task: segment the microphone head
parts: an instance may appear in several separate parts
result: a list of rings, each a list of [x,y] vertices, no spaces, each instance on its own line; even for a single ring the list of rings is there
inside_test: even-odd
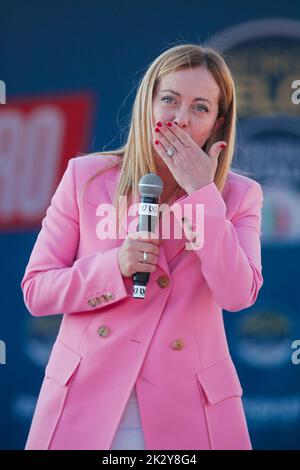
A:
[[[163,188],[163,183],[160,177],[157,175],[153,173],[148,173],[141,178],[139,182],[139,190],[142,197],[153,197],[157,198],[161,195]]]

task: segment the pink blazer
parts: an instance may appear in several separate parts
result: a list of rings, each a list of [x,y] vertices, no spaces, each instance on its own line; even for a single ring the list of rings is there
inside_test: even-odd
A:
[[[30,313],[37,317],[62,313],[62,322],[47,365],[25,449],[109,449],[132,389],[136,385],[146,450],[181,449],[252,449],[241,397],[243,391],[229,351],[223,324],[222,309],[235,312],[254,305],[263,282],[261,260],[260,230],[263,193],[258,182],[230,171],[222,196],[213,182],[179,200],[176,204],[190,203],[194,217],[197,204],[204,204],[204,242],[201,249],[185,250],[186,239],[163,239],[160,247],[157,271],[151,273],[145,300],[132,298],[132,279],[123,277],[118,266],[117,253],[124,238],[100,240],[95,229],[101,218],[97,213],[99,203],[111,203],[120,172],[113,168],[94,179],[86,189],[82,211],[79,204],[80,190],[88,177],[107,164],[107,159],[98,155],[86,155],[71,159],[48,208],[21,283],[25,304]]]

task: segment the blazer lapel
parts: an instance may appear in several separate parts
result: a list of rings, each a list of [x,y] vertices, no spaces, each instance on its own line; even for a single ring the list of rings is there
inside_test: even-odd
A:
[[[160,236],[166,238],[162,238],[166,256],[168,262],[185,249],[186,240],[183,229],[176,220],[172,211],[172,204],[169,209],[169,218],[164,219],[164,210],[161,214],[160,229]],[[166,233],[163,231],[166,230]]]

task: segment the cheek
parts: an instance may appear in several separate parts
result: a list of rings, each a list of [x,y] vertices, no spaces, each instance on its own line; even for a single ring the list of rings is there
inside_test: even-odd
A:
[[[153,114],[154,116],[154,114],[158,115],[162,113],[162,110],[160,104],[157,100],[154,100],[152,104]]]
[[[210,136],[213,125],[209,119],[209,123],[207,119],[207,123],[206,121],[203,121],[199,126],[199,122],[195,128],[192,137],[195,142],[200,146],[202,147]]]
[[[208,116],[203,116],[200,123],[199,121],[197,124],[197,130],[196,135],[204,137],[211,133],[211,132],[213,129],[215,121],[212,118]]]
[[[152,104],[153,122],[154,127],[159,120],[164,122],[170,119],[171,117],[170,110],[167,110],[165,107],[164,109],[158,101],[158,103],[154,101],[153,106]]]
[[[152,124],[154,128],[155,127],[157,122],[160,120],[161,120],[161,112],[159,108],[159,107],[154,105],[153,108],[153,112],[152,110],[153,116],[153,120]]]
[[[197,126],[197,130],[195,131],[193,135],[194,135],[197,141],[205,139],[208,135],[210,131],[210,127],[204,123],[200,126],[201,127]]]

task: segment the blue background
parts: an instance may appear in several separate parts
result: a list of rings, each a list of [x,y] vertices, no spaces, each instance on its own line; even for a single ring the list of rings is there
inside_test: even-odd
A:
[[[109,150],[118,147],[121,142],[120,130],[128,118],[135,93],[133,88],[152,60],[175,41],[204,42],[223,29],[245,21],[274,17],[300,20],[300,2],[252,1],[246,5],[239,1],[220,2],[179,1],[165,2],[129,2],[71,1],[47,2],[34,1],[24,2],[7,1],[1,4],[0,53],[0,78],[7,83],[7,102],[12,98],[70,91],[91,91],[95,93],[97,104],[90,144],[82,152]],[[38,231],[0,232],[2,258],[0,339],[6,342],[7,365],[0,365],[0,449],[24,449],[36,398],[42,382],[46,358],[54,341],[60,320],[59,316],[50,319],[42,326],[43,319],[34,318],[29,315],[24,304],[20,284]],[[300,250],[299,244],[289,245],[262,246],[264,284],[254,307],[239,313],[224,313],[231,352],[247,397],[258,392],[265,397],[299,396],[299,377],[300,369],[290,363],[272,370],[249,368],[240,359],[235,346],[240,342],[238,326],[239,316],[256,315],[266,305],[291,311],[294,338],[300,338],[298,289]],[[271,416],[259,425],[248,417],[253,448],[276,449],[300,448],[300,426],[297,420],[279,422]],[[28,355],[28,342],[43,358],[40,364]]]

